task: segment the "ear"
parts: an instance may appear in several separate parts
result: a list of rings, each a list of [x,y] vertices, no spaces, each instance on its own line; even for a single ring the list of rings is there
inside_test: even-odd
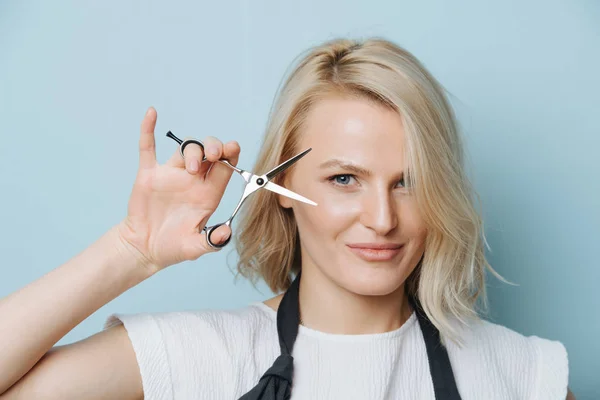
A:
[[[278,195],[278,199],[279,203],[282,207],[287,209],[292,208],[291,199],[288,198],[288,197],[280,195]]]
[[[284,208],[292,208],[292,199],[286,196],[280,195],[278,193],[277,197],[279,205],[283,207]],[[287,176],[281,179],[280,183],[278,183],[279,185],[285,187],[287,190],[287,187],[288,181]]]

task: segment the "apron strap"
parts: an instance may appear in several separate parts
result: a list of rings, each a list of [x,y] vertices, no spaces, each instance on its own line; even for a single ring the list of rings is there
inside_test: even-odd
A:
[[[299,296],[300,272],[296,277],[284,295],[277,311],[277,327],[281,354],[274,363],[260,379],[257,385],[251,390],[238,400],[290,400],[293,375],[293,357],[291,356],[298,333],[300,319]],[[435,400],[461,400],[457,389],[447,351],[441,344],[439,331],[430,321],[420,306],[419,302],[409,297],[412,306],[416,313],[426,346],[431,376],[433,381]]]
[[[277,315],[277,327],[281,354],[259,380],[258,384],[251,390],[238,400],[289,400],[291,397],[291,391],[293,375],[293,358],[291,354],[297,337],[299,326],[300,317],[299,304],[299,294],[300,272],[285,293],[278,308]]]
[[[435,396],[435,399],[442,400],[460,400],[461,398],[456,385],[448,354],[446,348],[442,345],[439,331],[431,322],[423,310],[419,301],[409,295],[409,300],[416,313],[426,347],[429,364],[430,372],[432,378]]]

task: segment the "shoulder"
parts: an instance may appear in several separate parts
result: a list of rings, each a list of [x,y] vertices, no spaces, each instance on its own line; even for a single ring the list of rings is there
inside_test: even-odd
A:
[[[143,335],[146,340],[152,340],[159,339],[163,341],[175,340],[192,345],[197,345],[202,342],[211,344],[222,343],[234,344],[250,338],[254,335],[260,335],[263,330],[275,321],[267,310],[267,306],[261,303],[253,303],[247,306],[231,310],[217,309],[128,314],[113,314],[108,317],[105,323],[105,328],[122,323],[131,335]]]
[[[262,346],[264,352],[276,351],[277,340],[276,335],[274,312],[262,303],[254,303],[241,308],[229,310],[215,310],[211,309],[187,311],[126,314],[113,314],[108,317],[104,325],[105,329],[121,324],[125,327],[137,358],[145,394],[149,398],[172,398],[176,391],[196,394],[208,389],[206,382],[216,385],[230,378],[236,380],[236,376],[226,377],[223,371],[237,371],[240,365],[252,363],[254,355]],[[197,376],[203,376],[205,387],[197,387]]]
[[[464,370],[471,375],[481,375],[484,370],[485,379],[490,380],[490,384],[504,386],[496,389],[506,391],[508,395],[515,395],[519,398],[548,399],[565,399],[567,395],[568,373],[568,355],[565,347],[560,341],[534,336],[527,336],[505,326],[483,319],[478,321],[473,321],[467,326],[461,326],[460,331],[465,345],[461,347],[452,343],[447,343],[449,356],[461,364],[459,368]]]

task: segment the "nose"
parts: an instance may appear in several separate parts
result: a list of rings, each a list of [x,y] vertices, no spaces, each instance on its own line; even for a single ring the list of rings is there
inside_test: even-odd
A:
[[[398,223],[398,217],[396,201],[391,193],[387,190],[381,190],[379,191],[373,191],[365,194],[361,216],[361,223],[366,227],[373,230],[379,235],[384,236],[397,227]]]

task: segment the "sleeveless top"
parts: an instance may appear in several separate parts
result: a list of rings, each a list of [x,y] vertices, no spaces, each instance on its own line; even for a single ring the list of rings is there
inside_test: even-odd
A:
[[[275,360],[273,364],[263,375],[256,386],[240,398],[240,400],[290,400],[293,386],[293,359],[292,352],[297,337],[300,320],[299,297],[299,289],[301,273],[298,273],[291,285],[284,295],[278,308],[277,315],[277,321],[278,339],[281,353]],[[432,324],[427,316],[423,311],[417,299],[410,298],[411,305],[418,318],[419,326],[423,336],[426,349],[430,373],[434,390],[434,396],[436,400],[461,400],[455,381],[447,352],[441,341],[439,330]],[[352,382],[347,383],[351,386]]]
[[[178,312],[115,314],[108,318],[105,329],[122,322],[126,328],[138,361],[146,400],[169,399],[238,399],[252,390],[281,354],[277,324],[277,312],[259,302],[236,310],[205,310]],[[416,310],[401,327],[391,332],[361,335],[344,335],[323,333],[300,325],[291,355],[294,359],[291,400],[302,399],[412,399],[437,400],[432,370],[418,314]],[[463,400],[488,399],[566,399],[568,372],[567,351],[560,342],[533,336],[524,336],[505,327],[481,319],[460,332],[465,345],[460,347],[452,342],[444,343],[458,393]]]

